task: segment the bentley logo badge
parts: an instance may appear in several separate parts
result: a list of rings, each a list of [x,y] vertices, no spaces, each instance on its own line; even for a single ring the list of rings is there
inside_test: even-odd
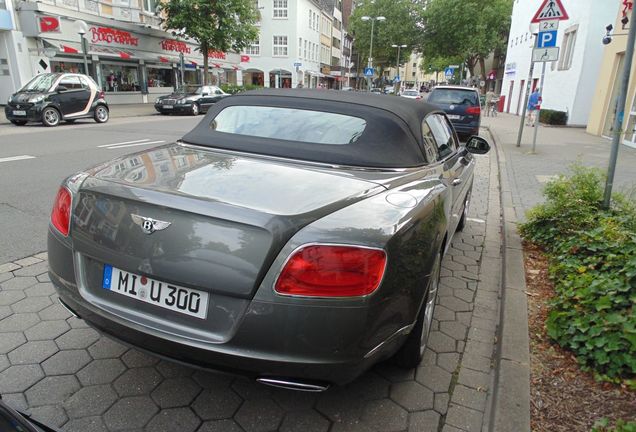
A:
[[[147,217],[140,216],[135,214],[131,214],[131,217],[134,223],[141,227],[142,231],[146,234],[151,234],[157,231],[163,230],[170,226],[171,222],[157,220]]]

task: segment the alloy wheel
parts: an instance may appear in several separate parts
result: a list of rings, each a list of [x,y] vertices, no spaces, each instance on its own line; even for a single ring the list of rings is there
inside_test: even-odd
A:
[[[439,286],[441,271],[441,252],[437,257],[434,266],[433,272],[431,275],[431,280],[429,289],[424,307],[424,312],[420,342],[420,355],[423,355],[426,349],[434,312],[436,299]]]
[[[108,121],[109,115],[108,109],[103,106],[98,106],[96,109],[95,113],[96,121],[100,123],[104,123],[104,122]]]
[[[197,104],[195,102],[192,106],[192,114],[193,116],[197,116],[199,113],[199,108]]]
[[[60,121],[60,116],[58,111],[54,108],[46,108],[43,113],[43,121],[46,126],[48,126],[53,127],[58,125]]]

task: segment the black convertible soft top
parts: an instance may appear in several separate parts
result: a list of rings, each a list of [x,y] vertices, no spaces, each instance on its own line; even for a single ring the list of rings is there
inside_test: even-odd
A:
[[[332,164],[380,168],[399,168],[419,166],[427,162],[424,155],[421,128],[422,120],[430,113],[440,109],[425,103],[395,96],[373,95],[363,93],[322,90],[288,89],[267,89],[247,92],[222,99],[211,107],[205,119],[183,138],[184,142],[217,148]],[[341,114],[365,119],[367,126],[355,142],[343,145],[321,144],[235,134],[216,131],[210,126],[217,113],[230,106],[265,106],[300,109]]]

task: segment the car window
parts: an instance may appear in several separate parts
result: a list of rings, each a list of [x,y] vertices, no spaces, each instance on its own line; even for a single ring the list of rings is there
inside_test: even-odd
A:
[[[424,146],[424,151],[427,161],[430,163],[436,162],[438,160],[436,140],[430,127],[425,119],[422,123],[422,131]]]
[[[54,74],[42,74],[36,76],[23,87],[20,91],[33,92],[45,92],[49,90],[53,84],[58,75]]]
[[[437,146],[439,158],[444,159],[452,154],[456,149],[456,143],[454,137],[453,131],[446,118],[446,117],[440,114],[434,114],[427,117],[426,121],[432,132]]]
[[[340,145],[354,143],[360,137],[366,126],[366,120],[356,117],[340,114],[300,109],[259,106],[237,106],[225,107],[211,122],[210,127],[218,132],[311,143]]]
[[[217,95],[220,95],[224,93],[220,90],[220,89],[216,89],[214,93]]]
[[[65,87],[70,90],[77,89],[82,89],[82,85],[78,76],[68,76],[67,77],[63,77],[59,84],[57,84]]]
[[[478,94],[472,90],[452,89],[436,88],[431,93],[428,99],[429,103],[453,104],[458,105],[466,105],[475,106],[479,105]]]
[[[85,77],[79,77],[80,79],[81,84],[83,89],[90,89],[89,83]]]

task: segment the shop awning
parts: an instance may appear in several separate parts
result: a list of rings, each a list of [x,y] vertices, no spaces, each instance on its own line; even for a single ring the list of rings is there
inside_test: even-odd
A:
[[[79,43],[62,41],[46,39],[43,39],[45,48],[54,48],[58,53],[73,54],[81,54],[82,52],[81,44]]]
[[[93,55],[97,55],[101,57],[119,58],[128,60],[129,59],[145,59],[143,54],[139,52],[131,50],[106,47],[95,45],[89,45],[89,54]]]

